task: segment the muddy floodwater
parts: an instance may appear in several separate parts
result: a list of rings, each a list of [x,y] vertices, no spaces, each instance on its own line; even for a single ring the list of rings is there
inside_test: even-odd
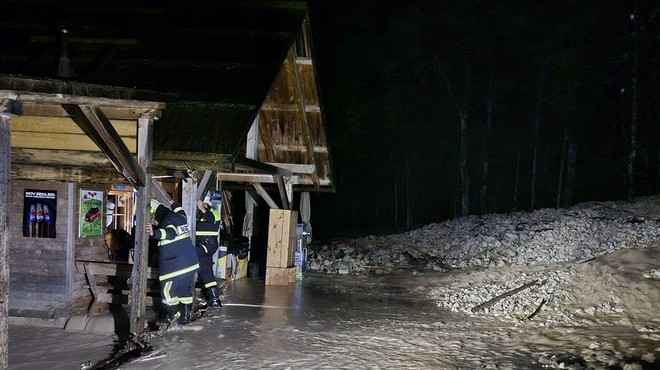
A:
[[[425,293],[433,283],[433,275],[394,274],[386,276],[342,276],[308,275],[296,283],[285,287],[264,285],[262,280],[252,278],[239,280],[227,285],[220,315],[200,319],[185,327],[173,328],[151,339],[152,353],[119,367],[123,369],[439,369],[539,369],[562,363],[563,368],[600,368],[596,365],[584,365],[585,348],[594,343],[610,343],[612,351],[624,355],[631,347],[644,352],[658,350],[660,341],[646,338],[630,328],[603,327],[599,328],[533,328],[485,318],[476,318],[439,309]],[[81,363],[89,360],[98,361],[111,350],[112,336],[97,334],[64,332],[58,329],[27,328],[11,326],[9,338],[9,369],[78,369]]]

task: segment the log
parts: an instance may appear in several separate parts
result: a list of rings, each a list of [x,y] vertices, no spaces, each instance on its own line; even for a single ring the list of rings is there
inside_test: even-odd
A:
[[[538,284],[538,280],[535,280],[522,286],[502,294],[493,298],[486,302],[472,308],[470,312],[475,312],[490,307],[502,299],[512,295]]]

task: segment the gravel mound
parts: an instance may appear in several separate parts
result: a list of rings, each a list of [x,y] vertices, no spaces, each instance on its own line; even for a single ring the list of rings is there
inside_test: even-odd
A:
[[[334,240],[327,243],[308,246],[307,270],[311,272],[332,273],[340,274],[385,273],[394,269],[419,269],[445,271],[475,267],[500,267],[514,265],[525,265],[530,266],[582,260],[594,257],[602,253],[622,249],[646,247],[660,239],[660,196],[643,198],[634,203],[622,202],[596,202],[580,204],[567,209],[543,209],[531,212],[522,212],[465,217],[428,225],[405,233],[346,240]]]
[[[542,326],[585,324],[607,318],[617,324],[638,326],[639,330],[659,331],[651,325],[657,320],[657,306],[660,302],[660,263],[660,248],[649,248],[660,242],[660,196],[640,198],[635,202],[592,202],[577,205],[567,209],[543,209],[535,211],[465,217],[429,225],[405,233],[346,240],[336,240],[308,247],[307,271],[331,274],[385,274],[395,271],[435,271],[448,273],[451,278],[430,290],[429,294],[441,307],[473,315],[488,315],[519,323],[528,322]],[[649,249],[626,255],[619,254],[638,249]],[[620,266],[619,261],[629,261],[625,267]]]

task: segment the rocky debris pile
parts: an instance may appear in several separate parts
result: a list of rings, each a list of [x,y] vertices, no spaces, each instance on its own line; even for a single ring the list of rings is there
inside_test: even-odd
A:
[[[580,204],[568,209],[543,209],[535,211],[465,217],[428,225],[405,233],[348,240],[335,240],[325,244],[308,246],[307,271],[336,274],[385,273],[394,269],[410,268],[441,271],[445,271],[475,267],[501,267],[511,265],[543,265],[591,258],[603,252],[648,246],[660,238],[660,212],[650,211],[647,203],[657,203],[660,211],[660,197],[642,199],[636,203],[620,202],[596,202]]]
[[[487,315],[517,322],[531,322],[535,325],[548,326],[581,323],[603,316],[617,317],[619,324],[637,325],[639,320],[648,319],[646,313],[655,311],[652,305],[660,302],[660,294],[647,295],[658,281],[658,265],[630,262],[637,270],[626,267],[627,275],[618,274],[615,262],[619,257],[605,258],[606,262],[596,262],[596,257],[618,251],[646,248],[660,241],[660,197],[648,197],[634,202],[605,202],[580,204],[568,209],[544,209],[536,211],[466,217],[426,226],[406,233],[349,240],[339,240],[319,246],[309,246],[307,267],[309,271],[336,274],[388,273],[397,270],[452,272],[450,281],[440,283],[431,289],[429,294],[441,307],[473,315]],[[635,307],[639,300],[652,303],[650,307]],[[635,276],[646,283],[626,281]],[[659,260],[655,254],[641,259]]]

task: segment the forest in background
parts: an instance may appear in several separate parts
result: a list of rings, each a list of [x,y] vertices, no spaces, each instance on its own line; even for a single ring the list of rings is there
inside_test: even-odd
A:
[[[465,215],[561,207],[587,201],[627,199],[660,192],[660,4],[650,0],[610,1],[527,1],[437,0],[387,1],[311,0],[309,6],[320,89],[336,181],[336,193],[312,195],[312,222],[317,238],[400,231]]]

